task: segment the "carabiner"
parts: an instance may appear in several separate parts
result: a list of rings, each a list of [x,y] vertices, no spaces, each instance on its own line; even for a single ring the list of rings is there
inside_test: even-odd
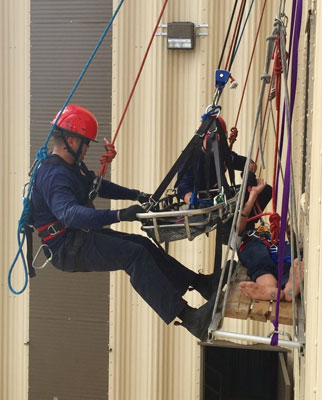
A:
[[[42,244],[39,248],[32,262],[32,267],[37,270],[42,269],[53,259],[53,255],[52,251],[47,244]],[[41,249],[45,248],[47,247],[50,254],[50,257],[46,259],[46,261],[40,266],[36,266],[35,263],[40,253]]]

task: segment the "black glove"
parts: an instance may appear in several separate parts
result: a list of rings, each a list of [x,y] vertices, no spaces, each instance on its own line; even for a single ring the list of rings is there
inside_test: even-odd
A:
[[[141,206],[137,205],[133,205],[129,207],[128,208],[122,209],[118,211],[118,217],[119,221],[133,221],[137,220],[136,214],[139,213],[144,213],[145,211]]]
[[[149,202],[149,200],[151,196],[151,194],[148,194],[143,192],[139,192],[138,196],[137,197],[137,202],[138,200],[140,204],[143,204]]]

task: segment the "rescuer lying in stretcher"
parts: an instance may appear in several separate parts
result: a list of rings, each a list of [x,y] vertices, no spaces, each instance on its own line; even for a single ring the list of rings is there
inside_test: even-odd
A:
[[[239,231],[239,235],[243,235],[242,243],[238,251],[238,256],[243,266],[247,267],[247,273],[251,281],[240,282],[240,289],[243,294],[254,299],[261,300],[276,300],[277,295],[278,275],[278,245],[271,244],[271,235],[269,229],[246,230],[247,219],[251,212],[258,196],[263,190],[266,185],[262,179],[257,179],[257,186],[252,186],[248,199],[243,208],[241,216],[241,222]],[[281,300],[292,301],[292,282],[291,255],[290,244],[286,241],[285,248],[281,296]],[[300,267],[297,257],[294,261],[294,295],[296,296],[300,291],[300,285],[299,268],[300,268],[302,279],[304,266],[302,261]]]

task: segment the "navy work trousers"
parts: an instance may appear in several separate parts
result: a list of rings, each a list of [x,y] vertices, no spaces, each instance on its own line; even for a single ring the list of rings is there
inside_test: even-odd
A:
[[[262,241],[258,238],[254,237],[246,244],[242,251],[238,251],[238,256],[241,262],[247,269],[247,273],[251,280],[255,282],[257,278],[261,276],[266,274],[270,274],[274,276],[278,281],[278,263],[273,260],[270,254],[268,246]],[[284,261],[283,270],[282,287],[283,289],[289,278],[289,274],[291,263]],[[286,244],[285,249],[285,258],[290,252],[290,248],[289,244]]]
[[[75,256],[70,254],[75,238],[67,236],[65,243],[59,248],[54,257],[53,264],[59,269],[72,272],[109,271],[124,270],[130,277],[130,281],[133,287],[164,321],[168,324],[184,309],[185,303],[181,298],[198,275],[185,267],[153,243],[147,238],[140,235],[122,233],[109,229],[102,229],[97,231],[82,232],[82,244],[77,255],[80,265],[75,265]]]

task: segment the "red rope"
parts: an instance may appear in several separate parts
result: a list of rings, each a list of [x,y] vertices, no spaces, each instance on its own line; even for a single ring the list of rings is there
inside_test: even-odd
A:
[[[281,75],[283,71],[282,66],[280,48],[280,36],[278,35],[275,41],[276,46],[275,49],[274,61],[273,70],[276,77],[275,84],[275,106],[277,115],[276,120],[275,144],[274,157],[274,165],[273,178],[272,193],[273,211],[276,212],[276,178],[277,162],[278,146],[279,136],[280,114],[280,109],[281,87]]]
[[[142,71],[148,54],[150,49],[157,30],[164,12],[167,4],[168,0],[165,0],[156,24],[154,29],[149,43],[147,48],[143,59],[138,73],[131,91],[124,110],[119,123],[115,132],[112,142],[112,144],[114,144],[124,119],[125,115],[127,111],[134,92]]]
[[[278,213],[274,212],[264,212],[260,214],[259,214],[247,219],[247,222],[250,222],[264,216],[269,216],[270,227],[271,237],[271,243],[273,244],[277,244],[279,239],[280,223],[280,217]]]
[[[246,88],[248,81],[249,76],[251,67],[253,60],[259,34],[263,19],[263,17],[267,1],[268,0],[265,0],[261,11],[261,14],[258,26],[252,51],[248,67],[247,73],[242,92],[242,94],[237,114],[234,127],[231,128],[231,133],[229,139],[230,145],[230,149],[232,149],[233,145],[237,138],[238,133],[237,126],[238,121],[244,97]]]
[[[116,153],[114,145],[111,143],[105,138],[104,137],[105,144],[104,149],[105,147],[106,153],[101,156],[100,160],[101,166],[99,170],[98,175],[99,177],[103,177],[106,175],[108,164],[110,164],[116,155],[118,153]]]
[[[154,38],[167,4],[168,0],[165,0],[159,16],[155,26],[153,32],[146,50],[137,75],[124,109],[120,120],[114,135],[112,143],[105,144],[106,154],[101,157],[101,166],[100,170],[103,174],[98,176],[103,176],[104,176],[106,172],[107,168],[107,164],[109,164],[115,156],[111,158],[111,154],[109,152],[114,151],[116,155],[116,153],[114,148],[114,144],[118,135],[132,98],[135,90],[142,71],[149,52]]]

